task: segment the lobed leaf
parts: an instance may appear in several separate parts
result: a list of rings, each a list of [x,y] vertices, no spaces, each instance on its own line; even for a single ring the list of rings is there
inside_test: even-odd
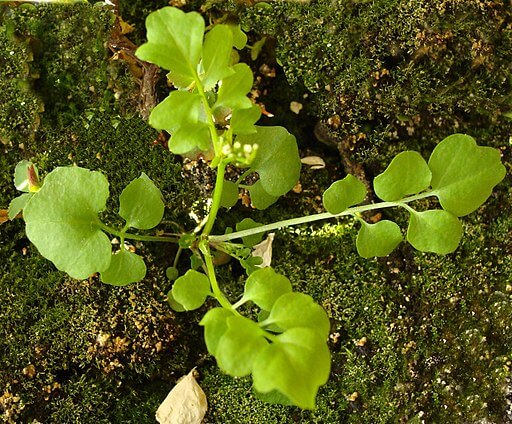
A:
[[[146,276],[146,266],[142,257],[121,247],[120,251],[112,255],[111,259],[110,266],[100,274],[102,282],[117,286],[123,286],[140,281]]]
[[[233,74],[222,79],[218,92],[217,100],[213,108],[223,107],[227,107],[232,110],[239,109],[246,109],[251,108],[253,104],[247,95],[252,88],[253,82],[253,75],[252,71],[248,65],[244,63],[239,63],[233,66]]]
[[[250,218],[244,218],[243,220],[236,224],[236,231],[241,231],[256,228],[264,225],[255,221]],[[263,238],[263,233],[259,233],[248,236],[242,237],[243,244],[248,247],[252,247],[261,242]]]
[[[203,47],[203,57],[202,64],[204,71],[202,78],[203,87],[205,91],[211,90],[216,84],[220,80],[234,73],[233,69],[229,66],[230,62],[233,42],[233,32],[228,26],[219,24],[214,26],[206,35]]]
[[[28,203],[33,195],[32,193],[24,193],[19,196],[15,198],[10,202],[8,210],[8,216],[9,220],[13,220],[25,207]]]
[[[268,344],[267,340],[264,337],[264,331],[254,322],[247,318],[239,316],[231,316],[226,319],[227,329],[220,338],[216,347],[216,358],[219,367],[231,376],[240,377],[251,374],[253,368],[253,364],[258,355]]]
[[[134,228],[146,230],[154,227],[159,224],[163,217],[164,211],[164,205],[161,192],[146,174],[142,172],[141,176],[129,183],[122,192],[120,196],[120,204],[119,215],[126,220],[127,225]]]
[[[58,269],[67,272],[72,278],[83,279],[97,272],[104,271],[109,267],[111,259],[111,246],[109,238],[101,231],[98,213],[104,210],[109,193],[108,182],[103,174],[78,167],[71,167],[67,168],[59,167],[48,174],[43,185],[26,206],[24,210],[24,216],[27,236],[43,256],[53,262]]]
[[[285,276],[278,274],[270,267],[266,267],[252,272],[246,281],[243,299],[252,301],[262,309],[268,311],[270,311],[278,298],[287,293],[292,293],[292,287],[290,281]]]
[[[209,149],[210,143],[210,136],[204,109],[201,98],[198,94],[185,91],[172,91],[169,96],[156,106],[152,111],[149,118],[149,124],[153,127],[159,130],[163,129],[171,134],[171,138],[169,142],[169,149],[176,154],[182,154],[187,153],[197,148],[204,151]]]
[[[218,344],[222,336],[228,330],[227,318],[232,317],[233,313],[226,309],[221,307],[217,307],[210,310],[206,313],[200,322],[200,325],[205,327],[205,340],[208,351],[210,354],[216,357]]]
[[[258,145],[258,149],[255,157],[250,166],[251,170],[258,173],[260,177],[261,187],[268,195],[278,197],[284,194],[293,188],[299,179],[300,174],[301,164],[295,137],[282,127],[257,127],[257,133],[244,135],[239,135],[237,139],[241,144]]]
[[[192,151],[196,149],[203,151],[207,151],[210,147],[210,133],[208,127],[201,123],[196,124],[191,124],[179,128],[171,137],[169,141],[169,150],[176,154],[184,154]]]
[[[428,164],[432,172],[432,189],[439,199],[441,207],[457,216],[464,216],[472,212],[482,205],[490,195],[493,189],[504,177],[506,173],[505,167],[501,164],[500,152],[494,148],[478,146],[472,137],[462,134],[455,134],[446,138],[437,145],[430,157]]]
[[[387,220],[377,222],[376,224],[369,224],[361,220],[361,227],[358,233],[356,241],[356,245],[359,255],[365,258],[388,256],[398,245],[403,239],[403,237],[399,226],[394,222]]]
[[[240,25],[238,24],[227,24],[228,27],[232,33],[233,41],[233,45],[236,49],[240,50],[244,48],[246,46],[247,40],[247,36],[241,29]]]
[[[260,324],[265,325],[275,325],[283,331],[299,327],[310,328],[317,332],[325,341],[328,337],[330,329],[330,324],[329,319],[324,309],[319,305],[307,294],[293,292],[284,294],[275,301],[267,319]]]
[[[204,108],[199,94],[186,91],[173,91],[161,102],[152,110],[149,119],[149,124],[154,128],[161,130],[163,129],[172,134],[181,127],[202,122],[206,124]]]
[[[223,184],[221,201],[219,206],[226,208],[230,208],[234,206],[237,202],[239,193],[238,186],[236,183],[230,181],[224,180]]]
[[[416,194],[428,188],[430,185],[432,174],[426,162],[418,152],[412,151],[406,151],[396,155],[384,172],[377,176],[373,182],[375,193],[379,198],[385,201],[394,201],[399,200],[409,195]]]
[[[447,254],[452,252],[457,248],[463,233],[462,225],[455,215],[445,210],[429,210],[422,212],[411,212],[407,234],[407,240],[417,250],[428,252],[433,252],[439,254]]]
[[[237,109],[233,110],[232,115],[229,121],[230,128],[234,134],[253,134],[257,132],[255,124],[259,119],[261,115],[261,110],[259,106],[253,105],[252,107],[244,109]]]
[[[253,375],[254,387],[258,392],[265,393],[276,390],[282,393],[296,405],[305,409],[314,409],[316,395],[320,386],[327,382],[330,371],[330,354],[325,341],[317,332],[310,328],[293,328],[277,336],[275,342],[269,345],[260,352],[253,364]]]
[[[208,296],[211,295],[210,282],[206,275],[194,270],[188,270],[184,275],[176,279],[172,288],[172,296],[175,301],[182,305],[184,309],[188,311],[197,309],[202,306]]]
[[[349,173],[344,179],[334,182],[323,194],[323,205],[328,212],[332,214],[339,214],[351,206],[359,204],[365,199],[367,191],[365,186],[362,182]]]
[[[183,89],[193,83],[197,77],[197,67],[202,55],[203,36],[205,29],[204,21],[200,14],[195,12],[185,13],[179,9],[171,7],[165,7],[148,15],[146,22],[148,41],[137,49],[135,54],[139,59],[150,62],[170,71],[170,78],[178,89]]]
[[[256,209],[263,210],[267,208],[276,202],[279,198],[279,196],[273,196],[269,194],[263,189],[262,184],[260,180],[248,187],[248,189],[250,194],[252,206],[254,206]]]

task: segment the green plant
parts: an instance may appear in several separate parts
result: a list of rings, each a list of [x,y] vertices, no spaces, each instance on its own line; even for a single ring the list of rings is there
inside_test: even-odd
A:
[[[362,224],[355,244],[362,257],[387,256],[403,239],[401,228],[389,219],[367,224],[361,213],[377,209],[400,207],[410,212],[406,238],[415,249],[442,254],[454,252],[463,233],[459,218],[474,211],[489,197],[494,186],[504,178],[505,172],[498,150],[479,146],[469,135],[455,134],[439,142],[427,163],[417,152],[407,151],[396,156],[385,171],[374,179],[374,191],[383,202],[360,205],[368,195],[365,185],[351,174],[334,183],[324,193],[323,202],[327,212],[263,225],[247,220],[240,222],[234,232],[211,235],[221,206],[228,209],[237,203],[239,187],[247,189],[256,208],[265,209],[293,187],[299,179],[300,161],[295,138],[282,127],[259,127],[255,125],[260,116],[260,110],[247,96],[253,84],[250,67],[238,62],[232,48],[244,48],[246,36],[237,25],[216,24],[205,33],[203,17],[168,7],[151,14],[147,19],[148,41],[136,51],[139,58],[156,64],[169,71],[168,77],[176,89],[151,112],[150,124],[171,134],[169,149],[176,154],[200,153],[211,158],[211,167],[217,170],[211,206],[206,219],[190,232],[159,236],[139,232],[154,229],[164,216],[164,205],[160,191],[145,173],[133,181],[120,194],[118,214],[125,223],[115,227],[106,225],[99,219],[109,195],[108,181],[102,173],[77,167],[57,168],[40,181],[35,165],[24,160],[15,170],[15,186],[25,193],[11,202],[8,215],[12,220],[22,209],[28,237],[43,256],[74,278],[82,279],[98,272],[103,282],[119,286],[142,280],[147,272],[143,258],[125,248],[125,240],[171,242],[179,245],[173,266],[168,268],[167,275],[174,282],[168,296],[170,306],[178,312],[199,309],[208,297],[216,299],[221,306],[209,310],[200,322],[205,328],[206,346],[222,370],[233,376],[252,375],[255,391],[261,399],[313,409],[318,388],[327,382],[330,369],[330,356],[326,341],[330,331],[329,319],[326,313],[310,296],[293,291],[292,282],[269,267],[260,268],[261,259],[253,256],[253,246],[259,242],[263,233],[283,227],[325,219],[352,216]],[[232,303],[222,291],[217,281],[214,263],[214,251],[225,253],[239,260],[249,274],[239,301]],[[437,197],[441,208],[418,211],[410,205],[429,197]],[[180,276],[177,266],[182,250],[191,251],[191,268]],[[225,181],[225,171],[228,164],[244,170],[236,182]],[[255,321],[241,312],[241,306],[249,302],[259,309]],[[110,235],[119,238],[120,249],[113,253]],[[248,175],[259,179],[251,185],[242,184]]]

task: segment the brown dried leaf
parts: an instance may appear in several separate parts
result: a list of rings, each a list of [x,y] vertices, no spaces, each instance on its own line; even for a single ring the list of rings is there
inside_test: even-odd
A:
[[[2,224],[8,221],[9,220],[8,215],[8,210],[6,209],[0,209],[0,224]]]

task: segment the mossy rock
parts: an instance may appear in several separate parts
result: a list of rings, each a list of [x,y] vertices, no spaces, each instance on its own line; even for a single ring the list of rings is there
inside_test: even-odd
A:
[[[512,45],[511,9],[506,4],[468,0],[454,2],[436,1],[429,2],[396,0],[364,1],[348,1],[312,0],[314,1],[258,3],[253,7],[247,7],[241,2],[209,2],[211,7],[238,14],[245,29],[275,37],[276,59],[282,66],[290,84],[302,83],[313,93],[308,100],[315,115],[326,124],[333,138],[344,145],[345,154],[354,154],[358,160],[386,153],[387,145],[395,140],[414,142],[418,140],[425,145],[455,132],[473,133],[476,129],[506,124],[505,113],[510,112],[512,99],[512,83],[510,68]]]
[[[123,289],[100,284],[96,277],[75,282],[53,268],[26,239],[21,219],[0,226],[0,299],[2,303],[0,349],[0,410],[6,422],[154,422],[154,412],[178,378],[197,365],[210,407],[205,422],[276,423],[474,422],[506,420],[506,387],[512,348],[510,235],[512,223],[506,212],[510,207],[511,181],[507,179],[480,210],[464,220],[466,234],[458,251],[445,257],[418,253],[404,243],[388,258],[367,261],[357,256],[353,241],[357,228],[348,221],[303,226],[279,232],[274,243],[274,266],[292,280],[295,289],[308,293],[326,308],[333,322],[329,344],[333,357],[331,379],[320,391],[315,412],[262,403],[254,398],[249,380],[224,376],[206,351],[198,322],[206,308],[190,314],[174,315],[167,306],[165,295],[170,286],[163,273],[173,260],[174,248],[135,244],[149,266],[145,281]],[[500,147],[509,173],[512,165],[508,135],[512,126],[501,119],[510,104],[510,73],[505,60],[510,57],[510,11],[467,0],[440,7],[447,2],[322,2],[271,2],[249,8],[244,2],[186,2],[185,10],[202,8],[218,19],[222,9],[237,13],[256,39],[263,34],[276,35],[276,52],[270,43],[255,68],[276,55],[291,85],[300,82],[314,92],[304,99],[306,118],[291,115],[303,148],[318,148],[302,139],[313,135],[312,116],[331,124],[329,131],[336,140],[367,140],[356,147],[354,158],[365,159],[370,177],[382,171],[392,155],[411,147],[428,154],[435,143],[456,130],[469,132],[481,143]],[[161,189],[167,204],[164,231],[175,232],[175,223],[193,229],[189,211],[203,208],[195,203],[211,177],[200,164],[187,180],[182,177],[182,163],[155,142],[157,135],[130,107],[136,85],[124,66],[109,64],[104,46],[113,17],[109,9],[84,3],[74,5],[17,7],[0,20],[1,101],[16,120],[0,111],[0,127],[7,131],[0,162],[0,207],[4,209],[15,195],[11,173],[19,159],[33,159],[44,175],[57,166],[77,165],[104,172],[109,178],[111,195],[104,219],[116,226],[117,197],[127,183],[145,171]],[[327,169],[302,171],[302,192],[290,193],[265,212],[239,206],[218,219],[217,232],[249,216],[264,223],[322,210],[320,193],[343,174],[338,157],[326,157]],[[279,75],[267,88],[280,116],[305,91],[301,84],[290,88]],[[134,40],[142,41],[144,15],[168,2],[138,2],[120,4],[126,21],[137,24]],[[233,300],[239,295],[246,275],[236,263],[219,268],[219,281]],[[24,105],[14,100],[27,98]]]

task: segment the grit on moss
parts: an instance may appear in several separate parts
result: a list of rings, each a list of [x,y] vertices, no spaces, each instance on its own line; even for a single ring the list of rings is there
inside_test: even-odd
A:
[[[170,287],[163,274],[175,254],[172,246],[134,244],[149,265],[147,278],[125,289],[103,285],[95,277],[74,282],[41,257],[25,237],[22,219],[0,225],[0,411],[4,422],[113,423],[153,423],[155,410],[177,379],[196,365],[210,405],[206,423],[276,423],[503,422],[507,420],[507,387],[512,358],[512,219],[510,215],[512,184],[508,176],[484,207],[464,219],[465,237],[456,253],[445,256],[418,253],[404,243],[388,258],[365,260],[356,255],[354,240],[357,228],[352,221],[329,222],[277,232],[274,244],[274,267],[291,279],[295,289],[308,293],[326,308],[333,324],[329,344],[333,357],[330,381],[319,392],[316,411],[265,404],[254,398],[249,379],[234,379],[222,374],[206,351],[198,323],[205,308],[196,313],[175,315],[167,306],[165,294]],[[326,122],[332,138],[339,142],[360,140],[353,159],[365,159],[369,177],[380,173],[393,155],[409,147],[428,155],[436,141],[455,131],[466,131],[483,144],[501,148],[509,176],[512,166],[510,141],[512,126],[501,116],[511,108],[511,12],[504,2],[484,2],[473,0],[421,2],[415,0],[272,2],[249,7],[246,2],[186,1],[185,10],[202,8],[217,19],[226,10],[237,13],[250,32],[251,43],[265,34],[278,35],[253,65],[255,74],[276,55],[290,83],[300,82],[312,91],[303,100],[307,115],[292,116],[289,129],[299,136],[304,155],[322,152],[328,167],[322,170],[302,170],[301,187],[264,212],[242,207],[219,217],[217,232],[247,216],[264,223],[321,210],[321,192],[344,174],[339,157],[302,139],[313,133],[312,115]],[[139,118],[133,107],[136,85],[123,63],[110,61],[105,46],[114,16],[104,5],[78,5],[1,7],[0,22],[0,143],[0,209],[16,195],[11,174],[19,159],[33,159],[43,175],[57,166],[77,165],[104,172],[110,181],[110,194],[105,220],[116,226],[117,197],[127,183],[145,171],[163,192],[166,205],[163,231],[194,227],[188,213],[210,177],[199,164],[184,180],[181,161],[153,142],[158,134]],[[267,106],[282,120],[290,99],[301,99],[304,86],[288,87],[280,75],[265,86]],[[143,20],[147,13],[169,2],[120,2],[121,15],[136,26],[133,41],[143,42]],[[240,294],[245,278],[242,268],[233,262],[219,269],[219,280],[232,300]],[[392,215],[403,227],[405,215]]]

